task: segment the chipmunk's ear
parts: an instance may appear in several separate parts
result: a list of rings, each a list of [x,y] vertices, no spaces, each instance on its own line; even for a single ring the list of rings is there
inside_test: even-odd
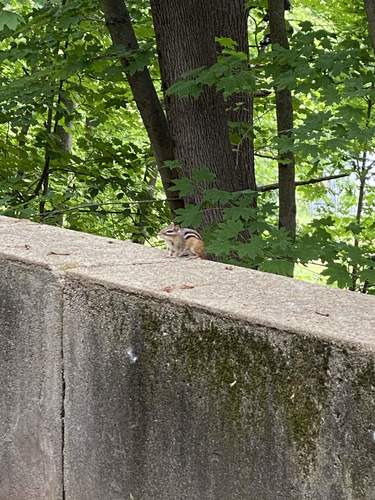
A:
[[[181,229],[180,228],[180,225],[176,224],[174,224],[174,228],[177,230]]]

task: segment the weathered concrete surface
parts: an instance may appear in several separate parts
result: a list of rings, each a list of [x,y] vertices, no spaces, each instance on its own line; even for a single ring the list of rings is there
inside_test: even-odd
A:
[[[66,490],[69,498],[91,499],[95,498],[178,499],[255,499],[375,499],[375,446],[370,431],[374,429],[375,401],[374,395],[375,379],[373,354],[361,354],[316,338],[306,338],[190,309],[186,306],[176,306],[73,279],[67,282],[65,317],[65,360],[67,385],[66,412],[70,416],[66,424],[67,475]]]
[[[374,299],[234,267],[229,269],[217,263],[167,259],[163,253],[135,245],[0,217],[0,258],[5,259],[11,268],[27,263],[35,276],[45,273],[45,266],[61,274],[60,281],[63,285],[63,359],[65,384],[64,477],[66,500],[139,499],[266,500],[270,499],[375,500],[375,330]]]
[[[60,500],[62,490],[62,463],[61,410],[62,406],[61,383],[61,291],[53,274],[44,269],[14,261],[8,261],[0,254],[0,444],[0,500]],[[0,246],[5,242],[2,238]]]

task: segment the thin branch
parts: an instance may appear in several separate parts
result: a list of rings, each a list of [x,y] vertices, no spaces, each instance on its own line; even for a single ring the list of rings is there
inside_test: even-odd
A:
[[[91,207],[99,207],[109,205],[131,206],[134,205],[156,203],[165,203],[171,201],[167,198],[163,198],[159,199],[139,200],[121,202],[112,202],[92,203],[88,203],[79,205],[72,207],[68,207],[62,210],[56,210],[40,214],[42,216],[53,216],[69,212]],[[297,181],[296,186],[308,185],[330,180],[347,177],[351,174],[349,173],[343,173],[345,174],[340,174],[302,181]],[[268,185],[258,186],[257,192],[265,192],[278,189],[278,183]],[[249,193],[249,190],[245,190],[243,191],[238,191],[238,193]],[[25,203],[24,201],[22,205]]]
[[[276,157],[271,155],[267,155],[259,153],[254,153],[255,156],[268,159],[274,160],[278,161],[279,159]]]
[[[254,92],[254,97],[259,98],[266,97],[272,94],[272,91],[265,89],[259,89],[259,90]]]
[[[56,210],[39,215],[49,217],[65,213],[75,211],[83,211],[82,209],[93,207],[99,207],[108,205],[112,205],[129,206],[142,204],[155,203],[164,203],[170,200],[163,198],[165,199],[159,199],[139,200],[123,202],[112,202],[92,203],[88,203],[79,205],[72,207],[68,207],[62,210]],[[296,186],[312,184],[318,183],[323,181],[336,179],[350,176],[350,173],[346,173],[344,174],[340,174],[302,181],[297,181]],[[259,186],[257,189],[258,192],[264,192],[278,189],[278,183],[263,186]],[[249,189],[244,191],[238,191],[238,193],[248,193]],[[109,212],[106,213],[123,213],[117,211]],[[90,210],[91,214],[94,212]]]
[[[303,181],[297,181],[295,182],[295,186],[300,186],[314,184],[319,183],[323,181],[331,180],[340,178],[347,177],[351,174],[349,173],[343,173],[345,174],[340,174],[329,176],[322,177],[314,179],[311,179]],[[280,184],[276,183],[274,184],[266,185],[262,186],[258,186],[257,191],[260,192],[265,192],[278,189]]]
[[[39,214],[46,217],[50,217],[75,211],[84,211],[80,209],[92,207],[98,207],[110,205],[130,206],[135,205],[146,203],[155,203],[160,202],[164,203],[170,201],[167,199],[153,199],[149,200],[143,200],[123,202],[111,202],[93,203],[89,203],[78,205],[71,207],[67,207],[61,210],[55,210]],[[97,213],[91,210],[89,210],[92,213]]]
[[[251,13],[249,13],[249,17],[253,22],[255,26],[254,33],[255,48],[257,49],[257,52],[259,56],[260,49],[258,41],[258,35],[257,37],[258,32],[258,28],[259,24],[257,21],[256,17],[252,16]]]

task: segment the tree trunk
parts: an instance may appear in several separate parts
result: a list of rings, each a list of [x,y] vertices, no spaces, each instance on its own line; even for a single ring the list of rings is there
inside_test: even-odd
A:
[[[225,102],[223,96],[210,87],[206,87],[197,98],[188,97],[182,98],[174,95],[165,97],[167,115],[175,147],[176,159],[181,162],[183,175],[190,177],[195,169],[205,166],[216,174],[216,188],[230,191],[238,191],[254,187],[251,181],[250,166],[237,165],[230,144]],[[164,92],[186,73],[200,67],[208,67],[216,62],[217,50],[215,39],[219,24],[213,12],[219,14],[218,8],[224,4],[223,0],[150,0],[155,30],[163,88]],[[206,211],[204,223],[208,224],[217,221],[219,214],[214,211]],[[201,202],[202,193],[195,193],[193,202]],[[229,11],[225,7],[220,15],[225,16]]]
[[[356,162],[356,166],[355,170],[359,180],[359,190],[357,204],[356,219],[357,225],[361,224],[364,207],[367,178],[371,167],[367,167],[368,153],[368,141],[366,141],[361,161]],[[353,265],[352,278],[352,285],[349,290],[355,291],[357,289],[358,273],[358,265]],[[372,111],[374,103],[370,98],[367,103],[366,129],[369,128],[371,119]],[[358,248],[360,244],[359,236],[355,236],[354,241],[354,246]],[[365,290],[368,286],[366,284]]]
[[[173,180],[179,177],[176,169],[171,169],[164,166],[164,162],[175,159],[173,142],[166,119],[148,70],[146,68],[133,74],[128,73],[128,63],[125,57],[121,59],[123,66],[137,106],[148,134],[158,167],[164,188],[172,211],[185,206],[176,192],[172,192],[168,189],[173,186]],[[106,23],[114,45],[123,47],[132,51],[137,51],[139,47],[136,39],[127,8],[123,0],[102,0],[101,4],[105,15]]]
[[[56,135],[58,136],[62,151],[66,153],[71,153],[73,142],[73,138],[71,130],[73,125],[72,119],[65,123],[65,127],[59,125],[59,122],[63,116],[62,113],[59,113],[56,118],[55,131]],[[59,99],[65,106],[67,110],[71,113],[75,110],[76,104],[68,97],[61,95]]]
[[[31,125],[32,117],[32,112],[28,109],[27,109],[24,115],[24,122],[21,128],[18,140],[18,143],[21,150],[25,147],[28,133]]]
[[[295,161],[293,151],[279,154],[278,170],[279,174],[279,226],[285,229],[292,238],[295,238],[296,228],[296,211],[295,188]],[[285,4],[284,0],[268,0],[270,31],[272,46],[278,45],[288,49],[289,47],[284,15],[285,13]],[[276,103],[277,125],[278,135],[291,137],[293,129],[293,112],[291,91],[287,89],[280,90],[276,89]]]
[[[49,187],[49,180],[51,159],[51,155],[50,146],[49,142],[52,131],[52,127],[54,104],[54,100],[55,96],[51,97],[49,105],[46,124],[45,125],[47,136],[45,147],[44,166],[43,170],[42,175],[39,181],[36,189],[38,189],[37,193],[38,195],[41,188],[42,190],[42,197],[39,202],[39,218],[40,222],[43,222],[46,215],[45,212],[45,196],[47,195]]]
[[[253,125],[253,96],[248,93],[241,93],[230,96],[225,103],[229,122],[236,122],[244,125],[243,129],[245,132],[239,145],[235,147],[233,152],[235,159],[236,168],[250,176],[245,182],[249,182],[249,188],[256,191],[256,182],[254,166]],[[249,57],[248,24],[249,9],[246,5],[245,0],[216,0],[217,8],[212,10],[211,14],[215,25],[215,36],[231,38],[232,40],[236,41],[238,50],[244,53]]]
[[[375,0],[364,0],[365,9],[367,14],[369,33],[373,48],[375,49]]]
[[[131,239],[134,243],[144,244],[146,240],[145,227],[147,223],[148,218],[152,212],[153,209],[151,203],[144,203],[140,202],[138,207],[134,216],[134,228],[132,232]],[[157,178],[157,170],[155,165],[146,165],[143,181],[143,185],[147,185],[147,189],[144,193],[144,196],[140,199],[143,201],[153,200],[153,196],[156,182]]]

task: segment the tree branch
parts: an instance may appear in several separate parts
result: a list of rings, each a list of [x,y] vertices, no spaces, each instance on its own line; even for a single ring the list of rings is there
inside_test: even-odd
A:
[[[99,207],[109,205],[131,206],[134,205],[154,203],[165,203],[170,201],[170,199],[150,199],[146,200],[138,200],[122,202],[101,202],[95,203],[95,202],[78,205],[60,210],[56,210],[39,215],[50,217],[57,215],[74,211],[86,211],[85,209],[91,207]],[[343,173],[345,174],[340,174],[302,181],[297,181],[296,186],[312,184],[318,183],[323,181],[346,177],[350,176],[350,173]],[[257,187],[257,192],[265,192],[278,189],[278,183],[267,185]],[[105,213],[123,213],[123,211],[109,211]],[[238,191],[238,193],[248,193],[249,189],[242,191]],[[97,211],[87,210],[91,213],[98,213]]]
[[[272,91],[265,89],[260,89],[256,91],[255,90],[254,94],[253,94],[255,98],[259,98],[266,97],[272,94]]]
[[[278,161],[279,159],[276,157],[271,155],[267,155],[259,153],[254,153],[255,156],[268,159],[274,160]]]
[[[347,177],[352,173],[345,173],[343,174],[339,174],[330,176],[326,176],[318,178],[301,181],[297,181],[295,182],[295,186],[300,186],[314,184],[319,183],[323,181],[331,180],[346,177]],[[258,186],[257,192],[265,192],[278,189],[280,184],[276,183],[275,184],[271,184],[262,186]]]
[[[178,192],[170,192],[169,188],[174,185],[173,180],[178,178],[178,170],[164,166],[164,162],[174,160],[174,144],[166,118],[149,72],[147,68],[134,72],[129,72],[129,63],[125,57],[120,57],[121,62],[148,135],[153,150],[164,189],[169,200],[169,205],[173,211],[184,206],[183,200],[179,197]],[[123,0],[101,0],[107,26],[114,46],[120,46],[134,52],[140,49],[134,31],[128,10]]]

